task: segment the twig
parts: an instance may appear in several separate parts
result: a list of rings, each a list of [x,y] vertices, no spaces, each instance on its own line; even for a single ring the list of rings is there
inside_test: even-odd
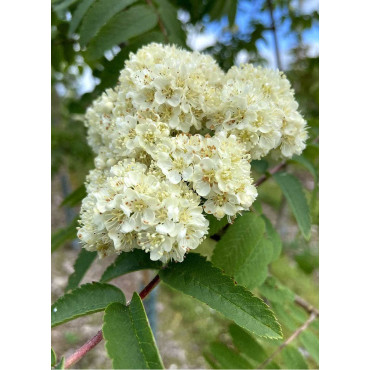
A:
[[[290,343],[296,338],[298,337],[301,332],[303,332],[316,318],[317,316],[313,311],[307,321],[292,334],[284,343],[280,345],[276,351],[262,363],[256,368],[259,369],[265,369],[267,365],[271,362],[274,357],[279,353]]]
[[[319,311],[314,306],[307,302],[302,298],[300,296],[296,296],[294,302],[298,305],[304,309],[309,313],[314,313],[318,318],[319,316]]]
[[[281,61],[279,48],[277,34],[275,21],[274,17],[272,1],[271,0],[267,0],[270,15],[271,27],[272,32],[273,31],[274,41],[276,60],[277,66],[279,70],[282,70],[282,66]]]
[[[71,356],[66,359],[65,364],[65,370],[71,366],[77,362],[83,357],[92,349],[98,344],[100,343],[103,338],[102,331],[103,330],[99,330],[95,336],[88,341],[71,355]],[[142,300],[157,286],[160,281],[159,275],[156,275],[144,288],[139,294],[139,295]]]
[[[147,4],[153,8],[158,18],[158,24],[161,31],[164,36],[166,43],[168,43],[168,35],[163,23],[163,22],[157,10],[154,5],[153,6],[152,0],[146,0]]]
[[[284,162],[282,162],[273,168],[266,174],[262,176],[256,181],[254,185],[257,187],[261,185],[264,182],[272,175],[278,172],[283,169],[286,165],[287,164],[284,160]]]

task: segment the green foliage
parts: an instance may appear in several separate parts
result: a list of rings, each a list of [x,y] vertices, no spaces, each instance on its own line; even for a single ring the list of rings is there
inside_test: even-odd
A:
[[[300,341],[305,348],[309,353],[316,363],[319,364],[319,340],[317,336],[310,331],[305,331],[301,333],[299,337]]]
[[[60,361],[54,368],[55,369],[64,369],[65,358],[63,356]]]
[[[261,218],[250,212],[248,212],[235,220],[234,224],[229,226],[226,232],[216,246],[214,253],[212,257],[212,262],[217,266],[225,270],[228,274],[232,275],[239,271],[248,258],[249,258],[265,232],[265,223]]]
[[[272,244],[272,252],[271,261],[274,261],[278,259],[281,253],[282,247],[282,242],[279,233],[276,231],[271,222],[265,215],[262,215],[262,217],[265,222],[265,223],[267,238]]]
[[[295,295],[290,289],[286,287],[282,284],[273,276],[269,276],[263,285],[259,287],[259,292],[270,301],[279,303],[292,302],[294,301]]]
[[[109,20],[116,14],[128,6],[135,2],[135,0],[96,0],[94,4],[89,8],[81,24],[80,33],[80,44],[84,46],[95,36],[96,36],[101,28],[108,23]]]
[[[51,239],[51,252],[53,252],[68,241],[70,241],[76,238],[78,222],[77,223],[78,217],[76,217],[69,225],[56,231],[56,232],[52,234]]]
[[[231,277],[222,274],[221,270],[215,267],[203,257],[196,254],[189,254],[184,262],[178,264],[174,263],[170,263],[167,268],[159,272],[161,279],[170,286],[207,304],[212,308],[220,312],[227,318],[249,331],[263,337],[274,338],[281,338],[281,332],[280,326],[266,304],[243,287],[235,284]]]
[[[65,290],[66,292],[73,289],[77,288],[84,276],[87,271],[97,256],[97,252],[88,252],[85,248],[81,248],[81,250],[75,262],[74,267],[74,271],[69,277],[66,289]]]
[[[51,366],[54,366],[56,364],[57,358],[54,350],[53,349],[52,347],[51,349]]]
[[[82,200],[86,195],[86,190],[85,185],[81,185],[67,196],[63,201],[61,204],[61,206],[66,206],[71,207],[75,206],[81,202]]]
[[[112,303],[106,308],[104,316],[103,335],[106,342],[105,346],[108,354],[112,361],[114,369],[162,369],[164,367],[157,348],[155,342],[142,302],[138,294],[134,293],[132,300],[128,307],[120,303]]]
[[[110,303],[118,302],[126,304],[125,297],[121,290],[120,290],[114,286],[107,284],[103,284],[94,282],[94,283],[85,284],[69,293],[66,294],[57,300],[51,307],[51,326],[53,327],[77,318],[81,316],[87,315],[104,310]]]
[[[241,356],[235,351],[224,344],[219,342],[215,342],[210,345],[210,350],[211,354],[215,361],[219,364],[219,368],[226,369],[252,369],[253,367],[247,360]]]
[[[302,186],[298,179],[292,175],[284,172],[280,172],[273,175],[274,178],[280,187],[289,204],[294,215],[297,221],[299,227],[303,235],[306,239],[310,238],[311,231],[311,227],[310,212],[308,207],[306,198],[303,191]]]
[[[308,369],[308,366],[300,352],[294,347],[292,346],[287,346],[287,347],[283,349],[282,353],[283,363],[285,364],[285,368],[288,369]]]
[[[103,55],[105,51],[128,40],[154,28],[158,21],[157,17],[153,10],[148,6],[144,5],[138,5],[130,8],[126,11],[117,14],[101,29],[97,35],[91,42],[87,51],[86,56],[87,60],[93,60],[97,59]]]
[[[81,21],[90,7],[96,0],[81,0],[72,15],[72,19],[69,27],[69,31],[68,35],[71,36],[76,30],[80,24]]]
[[[107,282],[119,276],[135,271],[148,269],[159,270],[163,264],[159,261],[154,261],[150,260],[149,254],[136,248],[133,252],[121,253],[116,259],[114,263],[109,266],[104,272],[100,280],[102,282]]]

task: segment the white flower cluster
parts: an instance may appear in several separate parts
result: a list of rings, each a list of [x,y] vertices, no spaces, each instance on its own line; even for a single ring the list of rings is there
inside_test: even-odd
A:
[[[86,183],[88,195],[83,201],[78,236],[87,250],[99,252],[100,256],[139,248],[149,253],[151,259],[166,262],[170,260],[182,261],[186,252],[197,247],[206,236],[209,223],[204,214],[211,214],[219,219],[227,215],[230,220],[243,210],[248,210],[257,195],[250,172],[250,162],[270,153],[285,158],[302,152],[307,135],[304,120],[300,114],[288,80],[279,72],[246,65],[240,68],[234,67],[225,75],[210,56],[158,44],[150,44],[131,55],[120,75],[118,86],[105,92],[87,111],[88,142],[97,154],[95,161],[96,169],[90,172]]]

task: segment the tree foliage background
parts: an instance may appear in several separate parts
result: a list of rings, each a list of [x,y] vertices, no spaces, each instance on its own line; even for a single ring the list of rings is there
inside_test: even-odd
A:
[[[255,179],[265,175],[268,179],[259,188],[259,196],[252,216],[264,221],[262,227],[273,247],[273,257],[251,255],[248,273],[256,279],[240,278],[244,285],[268,303],[282,326],[284,337],[278,340],[260,338],[249,333],[224,318],[215,311],[166,285],[161,285],[156,302],[146,308],[165,366],[225,368],[257,368],[288,338],[310,319],[312,313],[300,305],[300,299],[318,307],[318,71],[318,56],[312,52],[312,37],[317,44],[318,11],[311,1],[271,0],[146,0],[51,0],[51,40],[52,168],[53,204],[52,225],[55,230],[52,236],[53,298],[59,297],[64,292],[75,288],[89,276],[90,280],[100,280],[94,254],[81,252],[75,242],[76,212],[84,193],[83,181],[93,162],[93,155],[86,142],[86,133],[83,123],[83,114],[92,101],[106,89],[115,85],[129,53],[150,42],[172,43],[188,49],[201,47],[198,43],[212,32],[215,36],[202,49],[213,56],[225,71],[240,61],[283,69],[291,82],[301,109],[308,122],[310,138],[303,154],[288,161],[283,171],[271,176],[269,172],[277,163],[270,159],[251,162]],[[271,368],[318,368],[318,316],[316,315],[307,327],[266,365]],[[224,232],[221,224],[213,223],[213,235],[197,250],[217,265],[217,255],[224,244],[230,242],[231,234],[246,233],[241,220]],[[80,336],[76,327],[71,327],[63,334],[56,328],[52,343],[59,359],[69,347],[79,347],[90,335]],[[75,366],[85,368],[100,367],[110,368],[111,363],[107,356],[103,361],[90,354]],[[121,287],[118,279],[121,274],[112,269],[103,273],[115,284]],[[59,285],[54,283],[62,272],[67,276]],[[78,318],[75,325],[81,327],[90,323]],[[146,270],[141,278],[144,283],[152,276]],[[61,266],[69,265],[69,278]],[[76,257],[80,254],[73,269],[70,265]],[[148,312],[156,308],[157,315]],[[84,276],[90,267],[93,272]],[[135,283],[129,290],[137,290]]]

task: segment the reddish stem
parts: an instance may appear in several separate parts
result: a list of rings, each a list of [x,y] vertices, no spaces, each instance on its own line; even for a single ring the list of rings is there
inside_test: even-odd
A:
[[[65,362],[65,370],[77,362],[83,357],[92,349],[98,344],[100,343],[103,338],[102,331],[103,330],[99,330],[95,336],[88,341],[71,355]],[[159,275],[156,275],[143,289],[139,294],[139,295],[142,300],[157,286],[160,281]]]

